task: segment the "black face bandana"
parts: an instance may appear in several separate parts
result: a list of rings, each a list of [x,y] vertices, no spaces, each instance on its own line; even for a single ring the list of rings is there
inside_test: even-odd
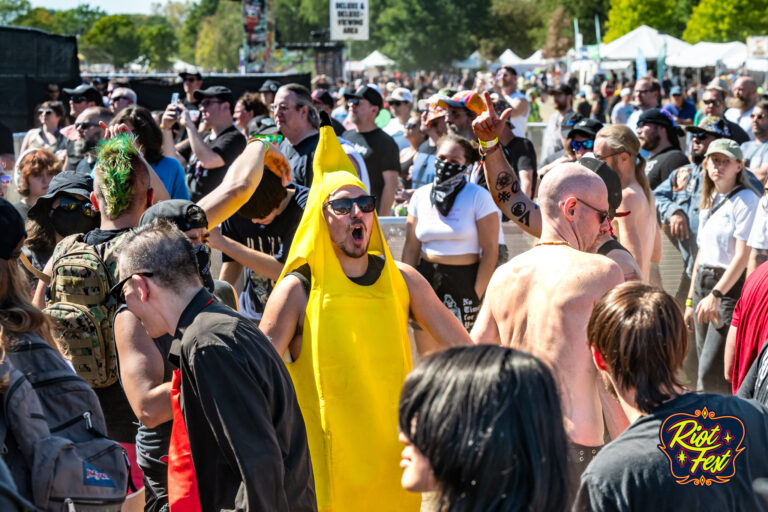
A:
[[[205,287],[209,292],[214,293],[214,284],[210,269],[210,248],[206,245],[201,245],[194,248],[194,251],[198,267],[199,275],[202,280]]]
[[[57,233],[64,237],[74,234],[86,233],[94,229],[100,225],[100,217],[96,215],[89,217],[84,215],[80,210],[68,211],[58,209],[50,218],[52,224]]]
[[[464,166],[437,159],[435,165],[435,176],[430,194],[430,200],[432,205],[436,206],[441,215],[446,216],[448,215],[459,192],[466,184],[465,174],[469,166]]]

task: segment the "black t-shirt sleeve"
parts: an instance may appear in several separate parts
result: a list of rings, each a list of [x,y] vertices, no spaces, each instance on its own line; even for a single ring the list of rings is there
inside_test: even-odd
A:
[[[0,120],[0,154],[14,154],[13,136],[11,130]]]
[[[400,169],[399,154],[399,150],[397,145],[393,138],[386,133],[382,133],[382,152],[381,156],[384,161],[382,165],[382,170],[387,171],[397,171]]]
[[[225,132],[211,142],[210,149],[220,155],[225,162],[224,166],[229,167],[245,148],[247,142],[244,136],[236,129],[232,129]]]

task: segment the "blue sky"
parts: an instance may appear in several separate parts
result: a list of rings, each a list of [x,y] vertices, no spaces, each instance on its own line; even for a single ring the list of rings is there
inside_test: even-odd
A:
[[[164,0],[133,0],[129,1],[121,0],[30,0],[31,6],[56,9],[60,10],[73,8],[80,4],[87,4],[100,7],[109,14],[119,14],[123,13],[136,14],[149,14],[151,3],[164,3]]]

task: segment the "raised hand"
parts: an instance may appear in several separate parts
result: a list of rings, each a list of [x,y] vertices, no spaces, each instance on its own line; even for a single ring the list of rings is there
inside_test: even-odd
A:
[[[511,108],[505,109],[499,117],[493,106],[490,93],[486,91],[483,94],[483,100],[487,109],[472,122],[473,130],[478,139],[484,141],[491,141],[501,136],[504,124],[510,117],[513,111]]]

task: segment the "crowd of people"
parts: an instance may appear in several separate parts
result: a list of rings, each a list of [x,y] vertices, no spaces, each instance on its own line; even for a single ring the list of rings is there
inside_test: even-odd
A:
[[[0,502],[3,510],[86,510],[207,511],[626,510],[667,509],[672,502],[705,509],[768,510],[760,479],[768,478],[767,308],[768,304],[768,102],[751,76],[718,77],[701,88],[653,78],[595,77],[582,97],[577,80],[545,74],[525,77],[507,65],[494,71],[455,79],[402,76],[349,83],[316,76],[311,87],[269,80],[237,99],[228,88],[194,70],[180,74],[182,93],[162,111],[149,111],[128,83],[99,81],[60,91],[51,84],[18,154],[0,177],[0,318],[3,451],[0,466]],[[671,294],[663,290],[659,267],[663,249],[678,251],[683,270]],[[379,218],[405,216],[403,254],[391,254]],[[532,237],[530,250],[511,255],[501,227],[509,222]],[[546,123],[540,148],[527,136],[533,122]]]

